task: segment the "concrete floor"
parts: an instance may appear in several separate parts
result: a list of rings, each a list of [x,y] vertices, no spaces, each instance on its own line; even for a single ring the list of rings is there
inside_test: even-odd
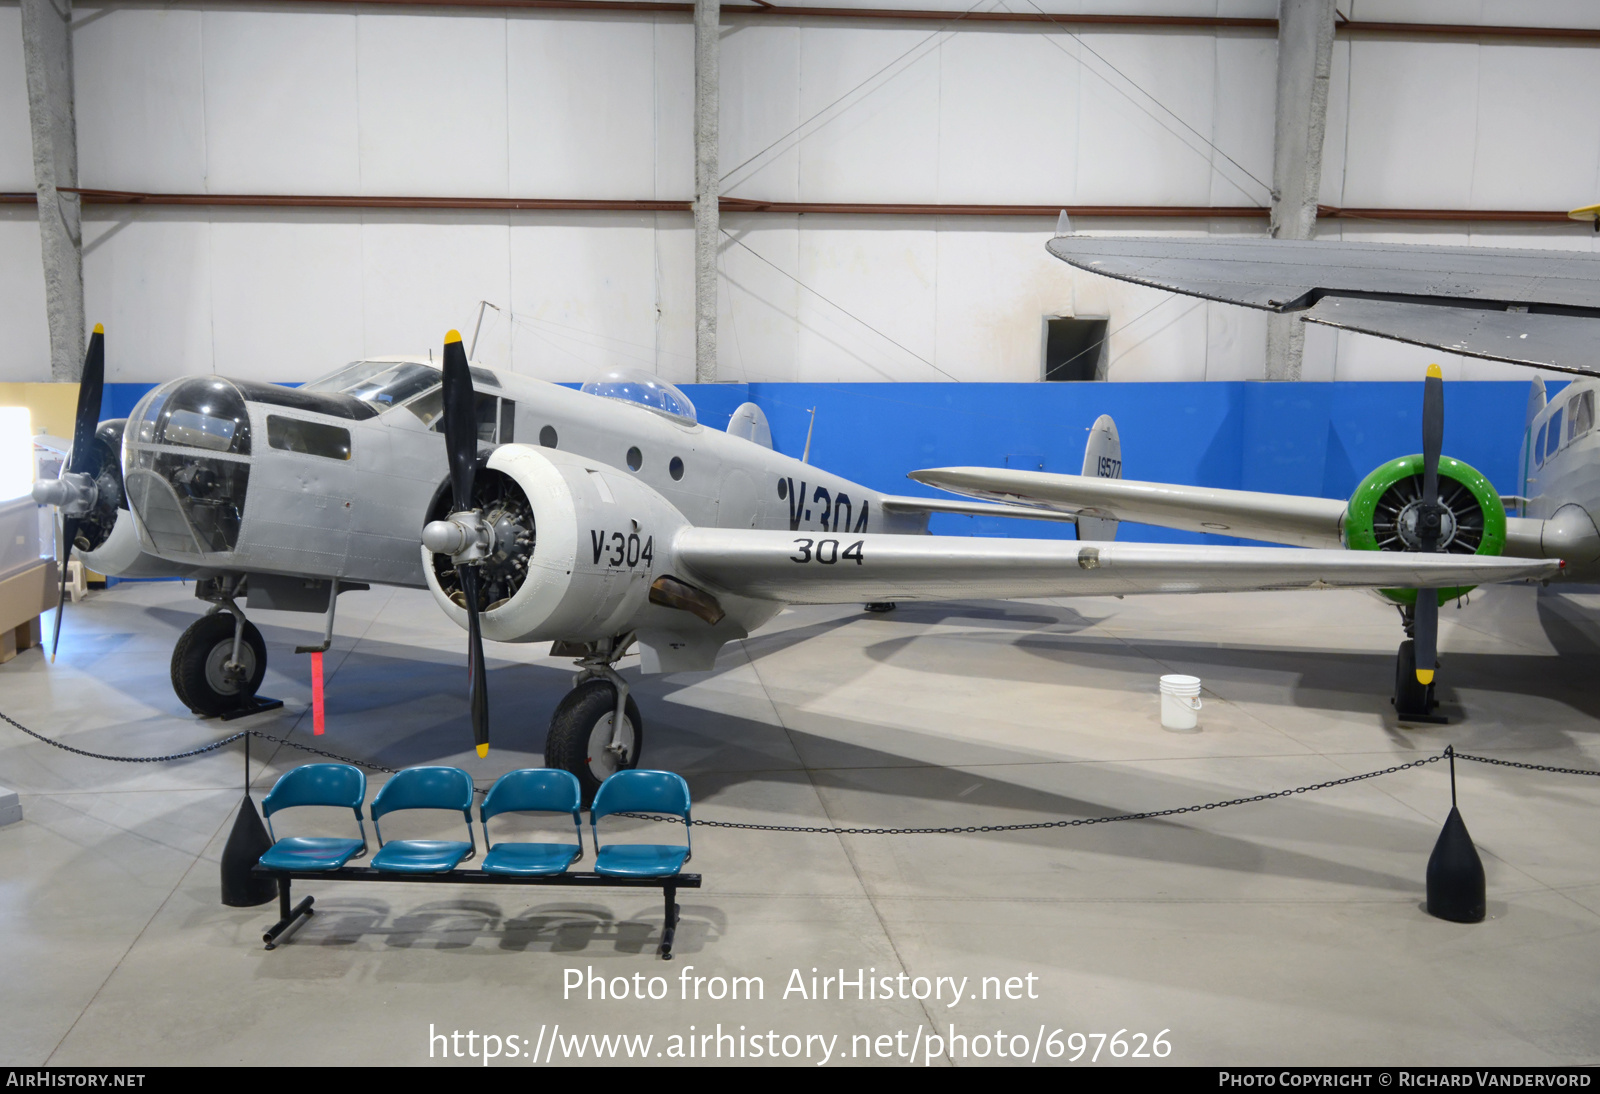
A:
[[[685,894],[675,962],[653,958],[662,910],[655,892],[301,884],[320,912],[281,949],[264,953],[258,937],[276,909],[229,909],[218,903],[219,861],[243,778],[238,748],[170,765],[119,765],[68,755],[0,726],[0,783],[21,790],[25,820],[0,831],[0,1059],[17,1064],[409,1063],[429,1060],[430,1030],[534,1038],[559,1022],[562,1035],[653,1034],[649,1060],[691,1031],[832,1037],[835,1063],[868,1035],[925,1058],[930,1034],[1037,1036],[1165,1032],[1172,1064],[1589,1063],[1600,1061],[1600,846],[1600,781],[1460,764],[1461,807],[1488,871],[1490,919],[1475,927],[1441,922],[1422,912],[1424,865],[1450,803],[1443,764],[1315,794],[1160,821],[1039,832],[846,838],[697,828],[694,863],[706,887]],[[686,775],[701,819],[790,824],[968,826],[1166,808],[1329,780],[1458,747],[1528,761],[1600,768],[1600,596],[1505,587],[1442,615],[1444,728],[1399,729],[1388,710],[1397,617],[1367,594],[1307,593],[906,606],[886,617],[841,608],[789,610],[705,674],[645,679],[636,692],[646,720],[646,763]],[[464,639],[420,593],[379,590],[345,596],[328,665],[328,749],[386,764],[456,763],[485,785],[503,770],[537,764],[548,717],[572,671],[540,647],[490,647],[495,750],[478,761],[465,717]],[[225,728],[182,711],[167,682],[171,644],[200,608],[183,585],[125,584],[70,608],[57,665],[32,652],[0,667],[0,712],[80,748],[150,755],[193,747],[244,725],[310,742],[307,658],[291,653],[321,621],[267,612],[258,617],[273,658],[262,692],[287,699],[286,709]],[[1035,976],[1033,1000],[784,999],[792,970],[967,978]],[[565,969],[592,969],[605,976],[665,976],[664,1001],[562,1000]],[[1190,671],[1206,681],[1201,732],[1177,735],[1158,727],[1156,676]],[[679,1001],[680,976],[762,976],[763,1001]],[[255,797],[304,753],[256,750]],[[814,1065],[826,1041],[803,1042]]]

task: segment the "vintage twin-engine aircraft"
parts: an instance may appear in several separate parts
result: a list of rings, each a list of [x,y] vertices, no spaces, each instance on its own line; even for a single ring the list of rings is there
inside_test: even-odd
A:
[[[1433,365],[1425,382],[1422,453],[1393,460],[1372,471],[1347,501],[1308,497],[984,468],[936,468],[912,473],[918,481],[964,495],[1137,522],[1297,546],[1566,559],[1566,580],[1600,581],[1600,474],[1600,433],[1593,432],[1596,380],[1577,380],[1547,407],[1543,381],[1535,379],[1522,446],[1519,515],[1510,517],[1496,489],[1482,474],[1459,460],[1442,457],[1443,403],[1441,371]],[[1076,267],[1115,278],[1193,296],[1299,315],[1301,319],[1469,355],[1592,375],[1597,371],[1593,343],[1600,306],[1600,253],[1266,239],[1090,236],[1073,234],[1064,218],[1047,250]],[[1451,587],[1419,601],[1414,590],[1385,591],[1401,608],[1407,637],[1397,656],[1395,706],[1404,721],[1443,721],[1432,713],[1438,605],[1467,591]],[[1576,219],[1595,219],[1596,207],[1573,211]]]
[[[1600,434],[1594,433],[1594,381],[1582,381],[1547,409],[1542,381],[1536,381],[1523,450],[1528,470],[1523,496],[1503,500],[1489,479],[1465,462],[1442,455],[1443,391],[1440,369],[1432,365],[1424,385],[1423,452],[1388,461],[1368,474],[1346,500],[997,468],[951,467],[912,471],[910,478],[964,496],[1042,507],[1062,514],[1140,523],[1295,546],[1370,551],[1567,560],[1562,578],[1584,581],[1600,580],[1600,534],[1591,515],[1600,481],[1594,473]],[[1429,597],[1410,587],[1381,590],[1400,610],[1406,636],[1397,653],[1394,703],[1401,720],[1440,722],[1434,698],[1438,607],[1471,591],[1468,586],[1437,587]],[[1508,516],[1505,500],[1523,506],[1524,516]],[[1559,483],[1562,493],[1540,491],[1540,482]]]
[[[173,655],[174,687],[191,709],[212,714],[246,703],[263,676],[266,650],[244,607],[324,612],[330,636],[338,592],[375,583],[428,588],[443,610],[469,633],[472,722],[480,756],[489,746],[489,714],[481,642],[549,642],[583,669],[552,717],[544,761],[573,771],[590,793],[608,773],[637,763],[644,725],[616,663],[637,641],[645,673],[707,670],[723,644],[749,634],[789,604],[1376,586],[1431,587],[1550,577],[1561,564],[1492,558],[929,536],[924,533],[930,511],[1045,516],[1036,510],[886,495],[775,452],[760,408],[747,403],[732,418],[739,435],[699,424],[692,403],[673,386],[648,375],[602,379],[579,391],[469,364],[455,331],[446,339],[441,368],[422,360],[360,361],[300,389],[206,376],[174,379],[146,394],[126,421],[95,424],[104,339],[96,329],[86,362],[75,449],[60,480],[36,486],[36,498],[62,507],[65,545],[101,573],[189,575],[214,609],[183,634]]]

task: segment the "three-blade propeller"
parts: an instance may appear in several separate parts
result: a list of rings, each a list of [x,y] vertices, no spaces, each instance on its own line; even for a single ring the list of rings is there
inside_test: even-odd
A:
[[[1422,428],[1424,461],[1422,495],[1417,514],[1417,534],[1421,552],[1437,552],[1443,529],[1443,509],[1438,502],[1438,471],[1443,439],[1444,420],[1442,374],[1438,364],[1430,364],[1425,379]],[[1436,589],[1418,588],[1413,619],[1413,647],[1416,678],[1423,685],[1432,684],[1437,660],[1438,599]]]
[[[92,485],[102,471],[100,447],[94,438],[99,423],[104,383],[104,333],[102,325],[96,324],[90,339],[83,366],[75,414],[74,437],[68,460],[56,491],[48,493],[47,499],[62,506],[61,585],[51,644],[51,661],[55,661],[66,599],[68,562],[84,515],[93,506]],[[68,499],[68,486],[76,486],[77,497]]]
[[[473,507],[473,489],[476,470],[478,438],[475,394],[466,355],[458,332],[451,330],[446,337],[443,354],[443,417],[454,509],[451,522],[460,528],[474,530],[482,527]],[[468,619],[470,694],[470,707],[477,754],[486,757],[489,745],[489,726],[486,676],[479,616],[479,573],[472,556],[482,557],[475,538],[469,545],[463,535],[460,550],[452,553]]]

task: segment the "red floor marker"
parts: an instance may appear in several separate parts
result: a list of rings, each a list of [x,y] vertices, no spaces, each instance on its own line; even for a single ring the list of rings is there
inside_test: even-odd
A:
[[[323,735],[325,727],[324,709],[323,662],[322,652],[313,652],[311,656],[312,676],[313,733],[317,736]]]

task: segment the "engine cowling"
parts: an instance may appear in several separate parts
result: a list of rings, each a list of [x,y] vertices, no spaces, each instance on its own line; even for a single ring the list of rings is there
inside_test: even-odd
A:
[[[494,533],[494,549],[481,565],[480,616],[484,638],[500,642],[596,641],[626,632],[645,610],[652,581],[668,571],[671,540],[687,520],[664,497],[618,468],[557,450],[511,443],[495,449],[476,478],[473,501]],[[422,548],[423,566],[434,600],[460,626],[467,627],[467,615],[451,557]]]
[[[1358,485],[1348,501],[1342,532],[1346,547],[1358,550],[1414,551],[1421,549],[1414,522],[1422,494],[1423,455],[1418,454],[1395,459],[1376,468]],[[1506,544],[1507,515],[1496,489],[1483,474],[1461,460],[1441,456],[1439,463],[1439,502],[1447,511],[1439,549],[1449,554],[1501,555]],[[1401,605],[1415,605],[1417,592],[1413,589],[1384,589],[1382,595]],[[1440,605],[1466,594],[1472,586],[1438,589],[1437,594]]]

